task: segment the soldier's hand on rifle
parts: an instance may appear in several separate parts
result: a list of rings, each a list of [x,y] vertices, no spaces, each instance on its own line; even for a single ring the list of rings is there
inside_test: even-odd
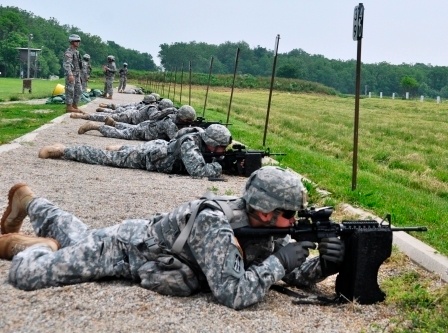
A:
[[[337,237],[332,237],[328,238],[323,238],[319,244],[318,249],[321,257],[327,261],[337,263],[341,263],[344,257],[345,249],[344,243]]]
[[[331,237],[329,238],[323,238],[319,244],[318,248],[321,260],[321,268],[323,276],[328,276],[337,273],[340,265],[343,261],[345,252],[345,247],[343,242],[337,237]]]
[[[273,255],[277,257],[285,269],[286,273],[290,273],[296,268],[300,266],[306,259],[309,255],[309,249],[316,249],[316,244],[312,242],[308,241],[304,241],[302,242],[296,242],[290,243],[285,246],[275,253]]]

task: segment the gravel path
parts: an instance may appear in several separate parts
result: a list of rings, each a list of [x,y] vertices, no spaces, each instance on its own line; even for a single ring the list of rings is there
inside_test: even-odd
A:
[[[200,294],[187,298],[162,296],[127,281],[104,281],[26,292],[15,289],[6,281],[10,265],[9,261],[0,260],[0,291],[1,299],[0,332],[152,332],[366,332],[387,331],[391,326],[388,319],[395,311],[383,304],[364,306],[353,304],[335,306],[293,305],[290,297],[271,291],[263,302],[244,310],[236,311],[217,304],[210,294]],[[59,142],[67,145],[82,144],[104,147],[109,144],[130,142],[102,137],[96,130],[79,136],[76,130],[86,121],[70,118],[67,113],[51,123],[10,145],[1,146],[0,155],[0,209],[3,213],[7,203],[7,190],[17,182],[27,182],[38,195],[48,198],[67,211],[72,212],[92,228],[114,225],[126,218],[145,218],[156,212],[168,211],[177,205],[195,198],[208,190],[213,190],[220,194],[239,195],[247,178],[227,177],[228,182],[213,182],[203,179],[193,179],[187,176],[168,175],[144,171],[97,166],[61,160],[44,160],[37,157],[38,151],[42,146]],[[142,100],[142,95],[122,94],[114,93],[114,103],[124,103]],[[318,286],[318,292],[330,297],[334,296],[334,279],[329,279]],[[85,111],[92,113],[104,99],[98,98],[83,107]],[[27,219],[22,232],[33,233]]]

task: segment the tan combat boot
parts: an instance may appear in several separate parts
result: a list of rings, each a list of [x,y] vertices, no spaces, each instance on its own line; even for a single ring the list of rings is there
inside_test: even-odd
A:
[[[104,112],[105,108],[99,107],[96,109],[96,112]]]
[[[64,152],[65,146],[61,144],[55,144],[53,145],[45,146],[41,148],[38,154],[38,157],[41,158],[45,159],[50,158],[57,158],[62,157]]]
[[[115,145],[110,145],[106,146],[106,150],[111,151],[117,151],[121,149],[122,145],[117,144]]]
[[[101,125],[95,122],[91,121],[90,121],[82,125],[78,130],[78,134],[83,134],[87,132],[87,131],[94,130],[99,130],[99,129]]]
[[[110,96],[106,97],[106,99],[112,99],[112,95],[108,95]]]
[[[77,119],[82,119],[89,120],[89,115],[84,113],[79,112],[77,113],[72,113],[70,114],[70,118]]]
[[[84,112],[78,109],[73,107],[73,105],[66,105],[66,113],[70,113],[74,114],[75,113],[84,113]]]
[[[115,127],[116,123],[116,121],[111,117],[106,117],[105,121],[105,125],[112,126],[110,127]]]
[[[101,108],[108,108],[108,104],[104,103],[100,103],[99,106]]]
[[[27,207],[29,203],[35,196],[35,195],[30,188],[26,183],[18,183],[13,186],[9,191],[8,196],[8,205],[1,219],[1,234],[15,233],[19,232],[22,225],[23,221],[27,215]]]
[[[72,106],[74,109],[78,110],[77,104],[75,103],[73,103]]]
[[[0,258],[10,260],[17,254],[22,251],[34,245],[43,245],[49,247],[52,251],[56,251],[60,248],[60,244],[55,239],[51,238],[47,238],[35,236],[31,236],[17,233],[8,233],[10,234],[0,235]]]

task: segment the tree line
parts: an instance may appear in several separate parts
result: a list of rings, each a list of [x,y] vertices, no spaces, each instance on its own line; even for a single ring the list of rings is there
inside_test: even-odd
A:
[[[0,6],[0,68],[1,76],[12,77],[18,77],[23,67],[27,65],[20,62],[18,48],[27,48],[30,41],[30,48],[42,49],[38,52],[37,67],[32,70],[37,70],[36,77],[46,78],[51,75],[64,76],[62,64],[64,53],[69,46],[68,38],[69,34],[78,34],[81,38],[81,43],[79,49],[81,55],[90,54],[92,67],[99,67],[106,63],[106,57],[114,54],[117,64],[127,62],[130,68],[141,71],[156,70],[157,68],[150,53],[143,53],[125,48],[112,41],[104,41],[98,36],[85,33],[75,26],[61,25],[54,17],[48,20],[16,7],[9,7]],[[29,42],[29,34],[32,34],[32,38]]]
[[[80,54],[88,53],[91,57],[92,67],[100,68],[109,54],[115,55],[117,63],[127,62],[131,71],[130,76],[136,71],[152,72],[159,71],[174,72],[183,70],[206,74],[212,70],[213,74],[233,74],[236,68],[238,74],[259,77],[271,77],[273,68],[274,51],[259,46],[252,48],[245,42],[228,42],[218,45],[214,45],[201,42],[178,42],[170,44],[161,44],[158,56],[161,62],[160,68],[154,63],[152,55],[125,48],[112,41],[103,41],[100,37],[83,32],[77,27],[60,24],[54,17],[47,20],[15,7],[0,7],[0,70],[3,76],[18,77],[22,65],[18,59],[18,47],[27,47],[29,33],[33,34],[31,47],[42,48],[38,61],[38,77],[47,77],[51,75],[63,76],[62,61],[64,52],[68,46],[68,35],[75,33],[81,36]],[[385,62],[370,64],[362,64],[361,81],[361,92],[366,93],[370,92],[374,95],[392,96],[393,94],[404,97],[407,91],[412,96],[419,96],[448,98],[448,67],[420,63],[395,65]],[[329,59],[321,55],[310,54],[299,48],[286,53],[278,53],[275,77],[295,80],[315,82],[333,89],[343,94],[354,94],[355,90],[356,61]],[[238,63],[236,58],[238,49]]]
[[[165,44],[160,45],[159,57],[164,68],[172,71],[183,67],[187,68],[191,64],[194,72],[209,73],[211,63],[214,74],[232,74],[237,63],[238,74],[247,74],[257,76],[272,76],[274,52],[260,46],[251,49],[245,41],[235,43],[227,42],[219,45],[213,45],[197,42]],[[370,92],[374,95],[378,95],[382,92],[384,96],[390,96],[394,93],[398,96],[405,96],[407,91],[412,96],[423,95],[429,97],[441,96],[448,99],[448,66],[434,66],[422,63],[394,65],[384,62],[372,64],[362,64],[361,75],[361,91],[366,93]],[[340,60],[328,59],[321,55],[312,55],[301,49],[295,49],[289,52],[277,54],[276,77],[316,82],[335,89],[343,94],[355,94],[356,59],[346,61]],[[239,60],[236,62],[236,52],[239,48]]]

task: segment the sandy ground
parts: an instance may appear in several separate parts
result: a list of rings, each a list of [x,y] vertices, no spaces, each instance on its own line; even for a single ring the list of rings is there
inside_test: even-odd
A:
[[[200,294],[187,298],[162,296],[142,288],[128,281],[106,281],[59,287],[27,292],[14,289],[7,280],[10,261],[0,260],[0,293],[1,297],[0,326],[1,332],[156,332],[365,332],[388,331],[393,325],[388,318],[395,314],[394,309],[383,304],[363,306],[352,304],[334,306],[294,305],[291,297],[271,291],[263,302],[244,310],[236,311],[217,304],[210,294]],[[44,160],[37,157],[38,151],[42,146],[58,142],[66,145],[85,144],[101,147],[111,144],[131,142],[102,137],[99,132],[94,131],[78,136],[77,129],[86,121],[70,118],[67,113],[50,125],[36,131],[30,135],[28,141],[15,140],[17,148],[0,153],[0,209],[3,213],[7,203],[7,192],[12,185],[18,182],[27,182],[38,196],[45,197],[77,216],[92,228],[114,225],[127,218],[145,218],[156,212],[169,211],[177,205],[195,198],[209,189],[221,194],[239,195],[247,178],[227,177],[227,182],[215,182],[183,176],[160,174],[139,170],[123,169],[91,165],[61,160]],[[334,279],[329,279],[319,285],[316,292],[330,297],[334,296]],[[123,94],[115,93],[113,102],[125,103],[143,100],[143,95]],[[99,98],[82,107],[86,112],[93,113],[103,99]],[[31,234],[32,230],[26,219],[22,232]]]

